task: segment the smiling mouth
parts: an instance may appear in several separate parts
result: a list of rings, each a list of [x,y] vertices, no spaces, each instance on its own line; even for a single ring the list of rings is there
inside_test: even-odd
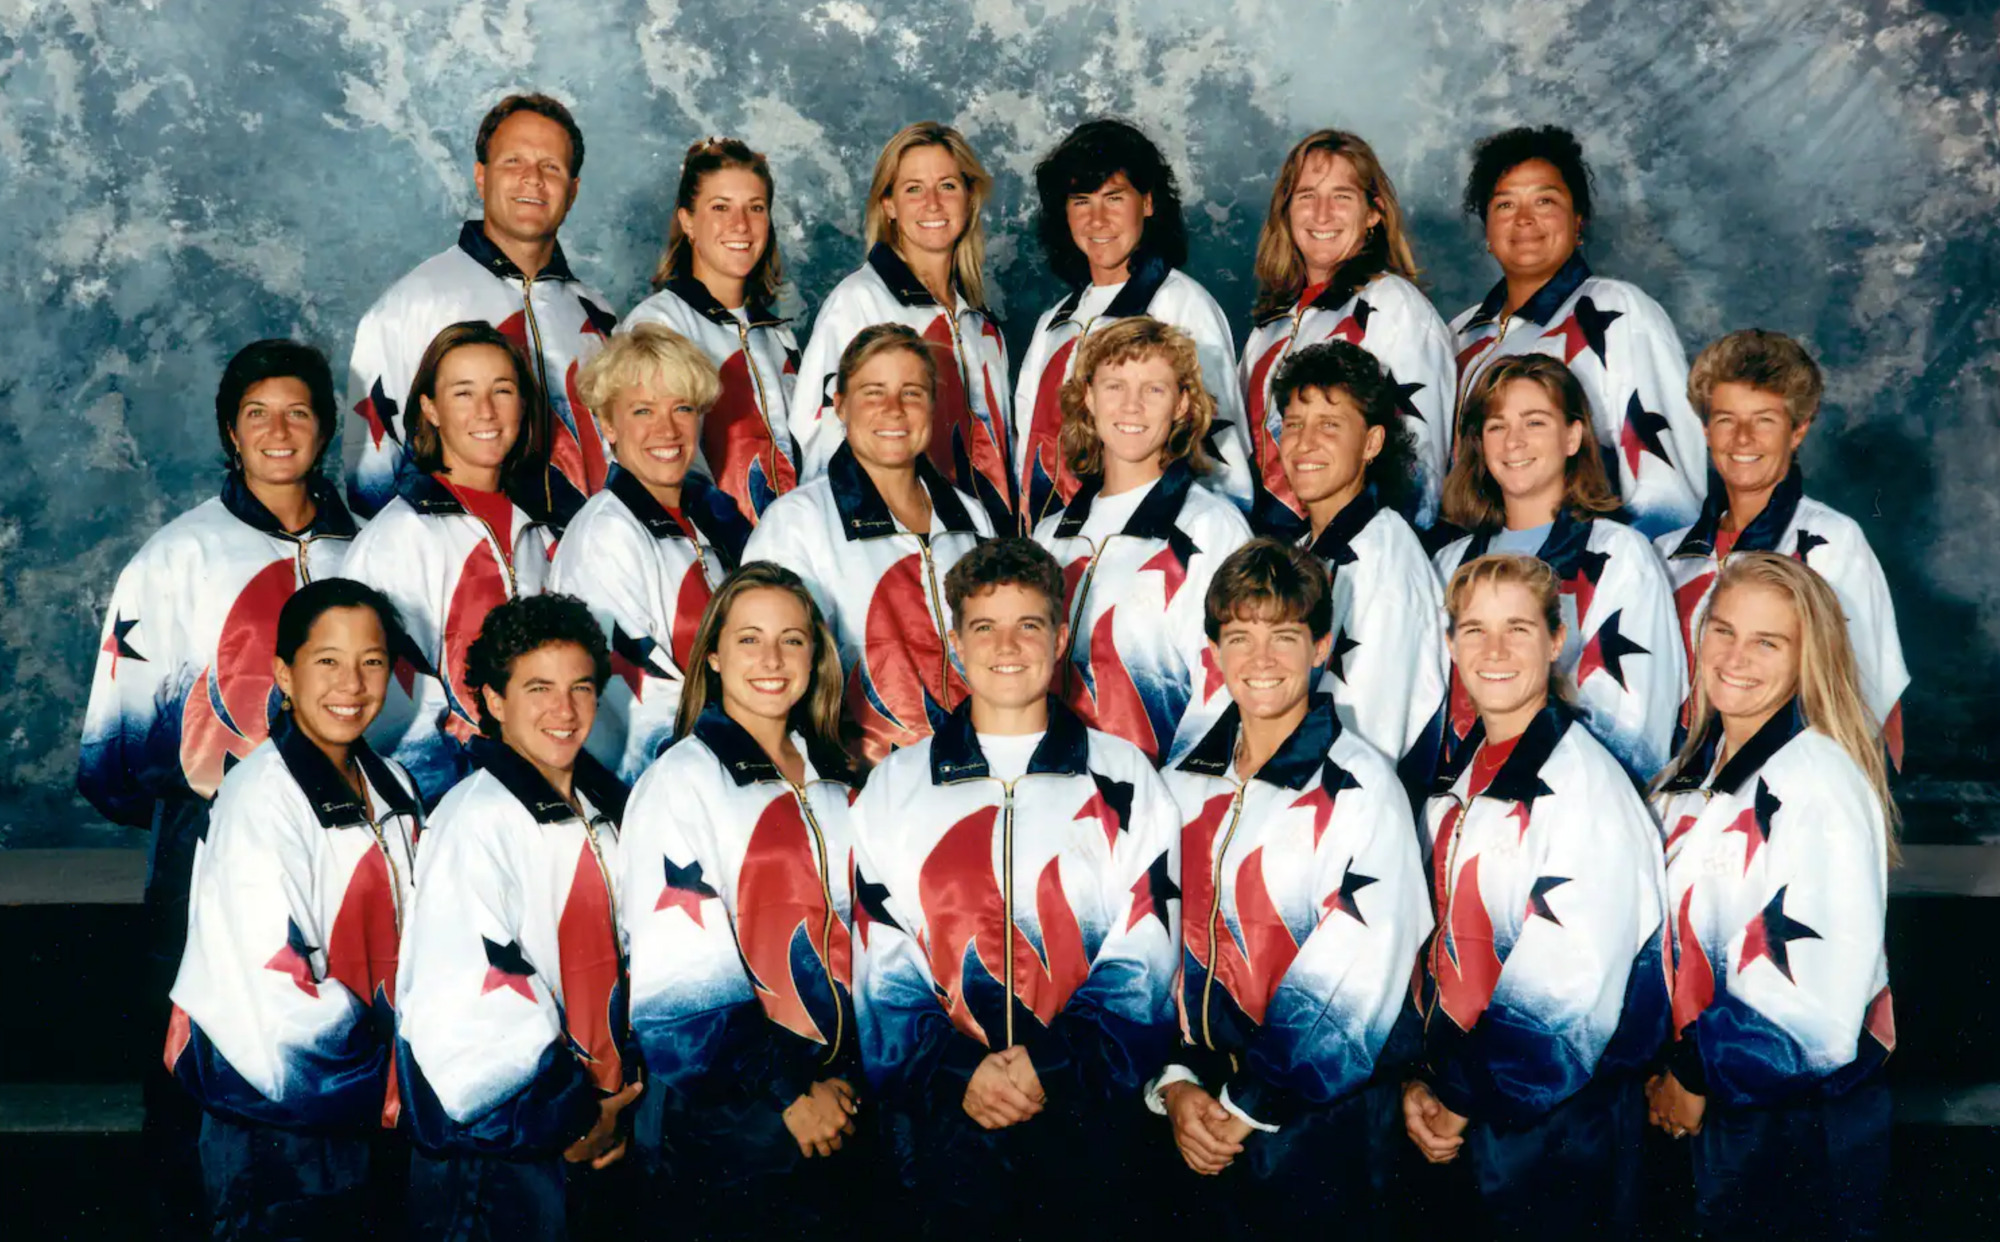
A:
[[[1755,690],[1761,683],[1756,680],[1745,680],[1733,677],[1726,673],[1718,672],[1718,679],[1724,684],[1732,688],[1740,690]]]
[[[1317,241],[1333,241],[1342,235],[1340,231],[1320,231],[1307,229],[1308,236]]]
[[[736,251],[748,252],[751,248],[751,243],[747,241],[724,241],[720,243],[724,248]]]
[[[512,200],[518,204],[534,206],[548,206],[547,200],[535,197],[517,197]]]
[[[484,429],[470,432],[470,438],[484,442],[496,441],[500,436],[501,432],[497,429]]]
[[[1123,434],[1136,436],[1145,434],[1151,430],[1147,425],[1127,422],[1113,422],[1114,429]]]
[[[1536,458],[1514,460],[1504,460],[1500,463],[1504,468],[1512,470],[1524,470],[1535,464]]]
[[[948,227],[949,221],[943,220],[935,221],[917,221],[917,227],[921,229],[932,230],[942,229]]]
[[[991,673],[1010,676],[1026,672],[1027,666],[1023,664],[999,664],[989,666]]]
[[[897,430],[881,429],[873,433],[875,437],[883,439],[893,439],[898,440],[907,438],[910,433],[906,430]]]
[[[354,706],[326,704],[323,709],[329,714],[338,719],[351,721],[359,718],[363,711],[363,707],[358,705]]]
[[[1475,674],[1479,680],[1489,682],[1504,682],[1513,680],[1519,676],[1518,671],[1480,671]]]
[[[1763,455],[1759,454],[1748,455],[1740,454],[1729,454],[1729,460],[1738,464],[1754,464],[1763,460]]]
[[[685,453],[684,447],[679,445],[655,446],[646,450],[648,456],[657,461],[665,463],[671,463],[680,461]]]
[[[1269,690],[1278,688],[1284,684],[1284,678],[1245,678],[1244,683],[1248,688],[1258,690]]]
[[[754,678],[748,680],[748,684],[754,689],[762,693],[771,694],[783,693],[789,687],[789,680],[784,678]]]
[[[546,729],[542,730],[546,735],[559,741],[567,741],[575,736],[576,729]]]
[[[1323,470],[1328,468],[1326,463],[1315,461],[1294,461],[1293,466],[1294,471],[1301,473],[1309,473]]]

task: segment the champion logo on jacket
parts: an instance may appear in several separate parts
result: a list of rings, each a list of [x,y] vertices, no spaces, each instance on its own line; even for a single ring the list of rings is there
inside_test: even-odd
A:
[[[1120,530],[1087,534],[1101,482],[1088,479],[1067,508],[1043,521],[1034,536],[1063,566],[1070,643],[1055,691],[1087,724],[1130,741],[1155,760],[1174,758],[1202,736],[1228,703],[1228,693],[1208,651],[1203,601],[1219,563],[1250,538],[1249,526],[1232,505],[1196,485],[1185,462],[1176,462],[1163,473]]]
[[[412,898],[413,858],[422,819],[408,777],[359,742],[351,751],[368,797],[364,804],[325,755],[287,719],[225,780],[192,869],[188,944],[172,992],[174,1007],[165,1056],[167,1067],[208,1111],[239,1122],[296,1130],[351,1131],[395,1124],[399,1112],[391,1050],[400,928]]]
[[[1418,995],[1433,1086],[1444,1105],[1467,1117],[1519,1121],[1544,1115],[1601,1071],[1632,1071],[1648,1063],[1667,1034],[1668,1000],[1663,955],[1663,879],[1657,828],[1621,766],[1562,704],[1552,701],[1519,736],[1485,759],[1484,726],[1475,724],[1468,747],[1439,775],[1425,809],[1422,843],[1429,854],[1437,916]]]
[[[578,755],[573,777],[576,805],[560,796],[530,762],[501,743],[481,737],[470,748],[476,769],[436,806],[424,837],[416,885],[422,895],[405,926],[400,984],[399,1067],[414,1140],[425,1152],[537,1159],[560,1152],[587,1131],[598,1115],[598,1101],[628,1080],[628,1028],[620,914],[618,824],[625,812],[625,788],[586,752]]]
[[[1092,729],[1052,700],[1048,726],[1022,775],[1010,782],[993,776],[973,730],[969,704],[952,715],[935,736],[891,755],[872,775],[855,808],[857,1001],[864,1062],[872,1083],[898,1101],[928,1098],[944,1081],[962,1083],[988,1051],[1025,1046],[1051,1100],[1129,1096],[1164,1058],[1172,1036],[1171,982],[1177,939],[1178,811],[1147,758],[1132,745]]]
[[[486,236],[482,220],[463,223],[456,245],[414,268],[381,295],[358,325],[349,376],[349,400],[361,425],[348,437],[347,466],[349,498],[357,514],[370,518],[390,502],[413,471],[403,439],[404,406],[423,354],[439,332],[456,321],[483,320],[494,325],[520,349],[546,396],[553,420],[551,460],[577,504],[604,485],[612,455],[576,389],[580,367],[602,347],[618,320],[607,299],[575,278],[558,242],[546,266],[530,279]]]
[[[748,302],[741,315],[724,307],[700,281],[682,273],[628,313],[620,330],[645,322],[662,323],[697,344],[717,367],[722,381],[718,399],[703,418],[697,467],[734,501],[739,512],[753,525],[773,500],[797,486],[801,457],[791,429],[791,404],[801,355],[788,321],[760,302]]]
[[[551,566],[548,590],[575,595],[589,605],[605,632],[614,676],[599,697],[598,715],[588,741],[591,752],[626,781],[634,781],[672,739],[688,657],[712,592],[737,566],[750,529],[728,494],[696,473],[685,477],[679,511],[668,511],[634,475],[617,468],[607,489],[592,498],[568,527]]]
[[[1004,340],[990,312],[961,299],[955,308],[942,307],[891,246],[877,242],[864,265],[837,285],[821,308],[800,366],[792,428],[807,457],[807,479],[824,471],[846,436],[832,405],[840,358],[847,345],[865,328],[883,322],[901,323],[916,332],[931,346],[938,370],[928,459],[951,484],[974,498],[996,529],[1014,524],[1015,501],[1010,468],[1007,360]]]
[[[1464,311],[1452,323],[1458,362],[1458,405],[1487,367],[1502,357],[1538,353],[1562,359],[1576,376],[1589,401],[1606,468],[1636,526],[1650,538],[1696,520],[1705,494],[1707,450],[1703,429],[1686,396],[1688,365],[1675,327],[1659,305],[1632,284],[1595,276],[1579,251],[1525,304],[1503,316],[1507,282],[1500,280],[1479,305]]]
[[[1247,782],[1237,780],[1233,763],[1241,725],[1234,705],[1166,779],[1182,813],[1183,937],[1178,998],[1183,1044],[1176,1061],[1232,1107],[1266,1125],[1280,1126],[1304,1107],[1331,1104],[1370,1081],[1401,1012],[1408,979],[1432,920],[1407,795],[1386,758],[1341,725],[1331,697],[1315,695],[1301,724]]]
[[[1909,683],[1891,595],[1880,565],[1857,521],[1805,495],[1803,474],[1796,463],[1771,495],[1763,511],[1733,537],[1721,527],[1728,500],[1725,484],[1712,474],[1700,519],[1693,526],[1661,536],[1655,544],[1666,560],[1689,663],[1689,681],[1698,675],[1694,662],[1699,631],[1719,571],[1731,552],[1762,551],[1788,555],[1818,572],[1834,591],[1845,616],[1865,701],[1881,725],[1891,760],[1900,768],[1903,754],[1902,694]]]
[[[951,565],[993,531],[983,509],[951,487],[927,460],[919,459],[916,471],[932,502],[931,529],[923,536],[903,528],[844,442],[822,475],[777,501],[767,513],[744,549],[744,561],[769,560],[797,572],[813,594],[837,640],[846,682],[846,718],[856,730],[858,750],[871,764],[895,748],[920,740],[963,699],[967,689],[945,641],[951,623],[942,585]]]
[[[106,611],[83,727],[77,789],[110,821],[148,827],[156,800],[181,797],[214,798],[226,772],[265,740],[278,699],[272,668],[278,614],[297,587],[316,578],[340,576],[357,526],[331,485],[318,479],[309,484],[316,511],[309,527],[288,533],[238,476],[231,475],[220,493],[155,532],[121,572]]]
[[[1217,406],[1205,447],[1217,467],[1203,482],[1247,512],[1253,498],[1253,460],[1238,378],[1233,334],[1217,302],[1197,281],[1153,256],[1137,256],[1132,263],[1129,278],[1101,312],[1082,321],[1076,317],[1090,286],[1077,287],[1041,317],[1022,365],[1015,394],[1013,468],[1020,501],[1022,530],[1031,532],[1075,497],[1080,482],[1060,459],[1061,389],[1074,370],[1076,352],[1090,332],[1120,319],[1146,315],[1179,328],[1195,339],[1204,381]]]
[[[1680,704],[1686,693],[1686,664],[1670,585],[1660,558],[1642,534],[1614,519],[1579,520],[1563,509],[1536,555],[1561,578],[1562,612],[1567,635],[1556,665],[1575,685],[1578,707],[1587,726],[1638,779],[1647,780],[1664,765],[1670,754]],[[1439,580],[1446,583],[1460,566],[1486,553],[1497,531],[1481,531],[1448,544],[1435,558]],[[1446,750],[1456,750],[1476,717],[1468,693],[1452,672]]]
[[[1339,280],[1306,289],[1291,312],[1267,316],[1256,324],[1246,342],[1240,368],[1259,489],[1299,517],[1304,512],[1285,477],[1278,453],[1283,412],[1272,405],[1272,390],[1280,365],[1297,350],[1336,339],[1360,346],[1380,360],[1397,389],[1404,426],[1417,450],[1421,499],[1412,518],[1427,530],[1435,520],[1450,448],[1456,368],[1451,332],[1427,298],[1408,280],[1370,264],[1375,270],[1360,281]]]
[[[1885,945],[1887,839],[1879,803],[1861,770],[1835,741],[1808,726],[1796,699],[1777,712],[1742,749],[1717,768],[1718,720],[1685,766],[1653,798],[1667,835],[1666,857],[1672,956],[1673,1027],[1678,1035],[1668,1062],[1680,1083],[1718,1103],[1755,1106],[1840,1094],[1874,1075],[1896,1045]]]

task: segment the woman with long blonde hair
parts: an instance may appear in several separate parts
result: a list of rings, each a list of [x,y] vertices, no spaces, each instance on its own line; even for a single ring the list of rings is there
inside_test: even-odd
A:
[[[1704,1237],[1873,1238],[1887,1166],[1889,1102],[1879,1069],[1896,1044],[1884,940],[1888,869],[1896,860],[1897,811],[1889,795],[1881,731],[1863,698],[1840,601],[1818,573],[1788,557],[1763,551],[1732,555],[1721,572],[1700,629],[1691,733],[1652,799],[1666,838],[1669,910],[1672,917],[1674,1037],[1665,1072],[1647,1087],[1654,1124],[1677,1138],[1692,1135],[1697,1217]]]
[[[654,763],[633,791],[621,841],[634,1032],[648,1072],[649,1096],[634,1131],[659,1194],[697,1212],[694,1234],[704,1238],[805,1237],[840,1219],[847,1190],[863,1184],[850,1153],[830,1162],[856,1131],[860,1081],[851,990],[850,797],[857,783],[838,746],[841,671],[836,642],[799,576],[766,561],[745,565],[718,588],[696,632],[680,707],[680,740]]]
[[[907,126],[889,140],[876,161],[865,212],[866,262],[834,288],[821,307],[800,365],[791,426],[806,460],[805,478],[821,475],[844,436],[831,389],[843,352],[860,330],[878,323],[901,323],[916,332],[934,353],[938,378],[929,451],[932,462],[954,485],[977,499],[997,528],[1012,525],[1015,504],[1010,465],[1007,357],[1004,340],[985,300],[983,211],[993,181],[965,137],[950,126],[927,120]]]
[[[1405,515],[1426,530],[1434,523],[1447,458],[1456,368],[1448,326],[1415,284],[1418,273],[1396,189],[1372,148],[1359,135],[1325,128],[1303,138],[1287,155],[1276,178],[1254,261],[1258,295],[1239,368],[1260,490],[1301,517],[1307,508],[1290,489],[1278,456],[1283,413],[1270,401],[1278,365],[1304,347],[1338,338],[1365,349],[1379,359],[1396,384],[1401,424],[1417,447],[1419,488]]]
[[[1575,686],[1583,721],[1638,779],[1649,779],[1667,761],[1687,676],[1671,589],[1661,559],[1646,538],[1618,519],[1618,499],[1607,479],[1582,386],[1562,361],[1538,354],[1505,357],[1486,369],[1467,396],[1459,416],[1456,461],[1443,489],[1443,518],[1471,533],[1445,546],[1433,559],[1442,582],[1460,566],[1490,552],[1534,555],[1551,566],[1561,581],[1567,633],[1559,665]],[[1462,679],[1454,676],[1444,742],[1448,752],[1464,737],[1472,715]]]

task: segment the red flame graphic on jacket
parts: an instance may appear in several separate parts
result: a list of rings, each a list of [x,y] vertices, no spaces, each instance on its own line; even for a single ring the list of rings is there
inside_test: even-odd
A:
[[[1008,496],[1010,465],[1004,441],[1004,430],[996,419],[990,431],[972,410],[955,345],[950,314],[936,316],[923,334],[936,356],[937,378],[932,431],[927,454],[942,474],[964,490],[978,495],[981,491],[972,479],[958,477],[953,452],[953,444],[963,444],[972,470],[990,485],[993,495]],[[989,404],[988,410],[997,411],[998,405]]]
[[[182,770],[190,789],[203,798],[212,797],[219,787],[229,757],[244,758],[268,736],[268,702],[275,681],[272,670],[278,614],[297,586],[293,562],[288,558],[272,562],[250,579],[231,606],[221,630],[215,662],[196,678],[183,704],[180,755]]]
[[[1470,1031],[1488,1006],[1502,970],[1494,943],[1492,923],[1479,888],[1479,856],[1465,863],[1451,896],[1447,926],[1433,939],[1432,974],[1437,990],[1438,1004],[1461,1030]]]
[[[1242,943],[1216,911],[1220,897],[1213,882],[1218,869],[1216,836],[1235,799],[1230,793],[1209,798],[1198,816],[1183,829],[1183,927],[1187,951],[1216,978],[1248,1019],[1261,1026],[1273,995],[1300,949],[1270,893],[1263,871],[1262,846],[1254,850],[1237,866],[1235,890],[1236,924]],[[1211,944],[1210,929],[1215,928],[1216,940]]]
[[[1275,499],[1297,514],[1304,512],[1283,471],[1277,436],[1271,431],[1267,419],[1270,373],[1292,343],[1292,338],[1287,336],[1274,343],[1253,365],[1248,389],[1249,417],[1254,458],[1258,463],[1263,488]]]
[[[849,715],[861,728],[863,753],[870,763],[878,762],[894,748],[916,742],[930,733],[925,694],[943,708],[953,708],[967,692],[961,676],[948,660],[943,639],[936,627],[923,583],[923,555],[914,552],[891,565],[878,582],[868,608],[862,657],[849,675],[847,697]]]
[[[994,1047],[995,1039],[970,1014],[964,993],[964,968],[969,950],[993,979],[1006,980],[1006,936],[1012,939],[1013,969],[1011,992],[1046,1026],[1090,974],[1079,925],[1061,882],[1059,857],[1052,857],[1037,877],[1035,902],[1044,948],[1041,954],[1014,921],[995,872],[993,837],[999,809],[988,805],[966,816],[945,833],[924,863],[919,874],[919,898],[928,922],[927,950],[934,978],[947,997],[947,1012],[957,1029]]]
[[[1065,701],[1086,725],[1125,739],[1140,747],[1150,760],[1158,760],[1160,748],[1147,708],[1119,652],[1114,637],[1115,604],[1101,615],[1092,627],[1088,649],[1080,670],[1074,657],[1065,684]]]
[[[851,984],[851,948],[848,928],[831,914],[815,848],[796,799],[788,793],[776,796],[761,814],[753,830],[739,873],[736,926],[739,948],[755,984],[757,997],[770,1020],[799,1036],[823,1044],[829,1041],[805,1005],[792,965],[792,944],[802,928],[830,982]]]
[[[1058,441],[1062,419],[1061,390],[1066,381],[1071,360],[1080,341],[1080,336],[1064,343],[1054,351],[1038,380],[1031,417],[1028,424],[1021,494],[1026,519],[1030,524],[1058,506],[1067,504],[1077,491],[1078,481],[1060,455]],[[1053,481],[1054,500],[1033,494],[1038,467],[1042,477]]]
[[[603,442],[593,416],[581,400],[576,384],[581,364],[572,359],[564,378],[564,393],[548,392],[551,464],[584,495],[591,495],[602,488],[607,471]],[[531,343],[524,311],[517,311],[495,326],[511,342],[531,372],[547,382],[546,367]],[[554,411],[555,402],[566,397],[574,428]],[[579,334],[602,337],[587,319]]]
[[[483,538],[469,551],[455,584],[442,633],[443,656],[438,665],[448,692],[450,713],[443,726],[463,743],[477,733],[479,716],[475,695],[467,680],[467,658],[470,646],[477,637],[488,614],[509,596],[503,569],[493,550]],[[509,538],[507,532],[494,532],[501,539]]]
[[[571,886],[557,929],[565,1028],[571,1040],[584,1052],[589,1073],[600,1090],[613,1093],[623,1085],[622,1065],[610,1005],[622,971],[606,879],[589,844],[580,847]]]
[[[1683,895],[1675,926],[1675,968],[1672,991],[1672,1019],[1674,1031],[1679,1034],[1707,1008],[1714,996],[1714,976],[1712,966],[1692,925],[1690,908],[1694,891],[1691,886]]]
[[[671,656],[675,667],[685,673],[700,622],[713,594],[699,557],[686,568],[677,591],[671,635]]]
[[[363,854],[351,875],[326,944],[327,977],[339,982],[364,1003],[373,1004],[378,991],[384,1003],[393,1006],[399,954],[399,937],[394,886],[387,859],[380,850],[371,848]],[[394,1129],[401,1109],[395,1062],[391,1057],[380,1124]]]
[[[720,367],[721,385],[718,401],[702,420],[701,446],[716,485],[735,500],[739,512],[754,525],[761,507],[797,486],[796,468],[774,439],[769,417],[757,400],[757,385],[747,353],[739,349]]]

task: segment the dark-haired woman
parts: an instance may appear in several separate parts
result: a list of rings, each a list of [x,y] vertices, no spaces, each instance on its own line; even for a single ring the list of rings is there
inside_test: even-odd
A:
[[[164,1030],[168,995],[187,932],[188,868],[226,768],[265,742],[276,697],[271,660],[280,608],[302,583],[339,574],[357,528],[320,466],[335,427],[336,407],[329,365],[318,351],[297,342],[269,339],[249,345],[228,362],[215,397],[216,426],[227,469],[220,494],[182,515],[150,537],[121,572],[107,607],[82,733],[77,788],[107,820],[152,832],[145,898],[146,953],[145,1021]],[[183,1094],[160,1074],[147,1078],[148,1138],[156,1158],[180,1166],[165,1193],[191,1200],[194,1116]]]
[[[1652,538],[1695,521],[1707,491],[1703,432],[1686,397],[1687,361],[1674,325],[1659,304],[1630,283],[1595,276],[1580,251],[1583,231],[1592,216],[1591,174],[1575,136],[1558,126],[1509,129],[1478,144],[1462,206],[1484,223],[1486,244],[1504,274],[1484,300],[1453,319],[1460,403],[1486,369],[1501,359],[1528,354],[1556,356],[1573,370],[1586,395],[1608,476],[1640,531]]]
[[[1233,334],[1219,305],[1204,287],[1181,269],[1187,261],[1186,233],[1176,176],[1159,149],[1136,126],[1105,118],[1079,125],[1035,169],[1039,197],[1038,236],[1052,271],[1072,291],[1040,317],[1020,369],[1014,399],[1014,462],[1024,533],[1066,504],[1079,487],[1058,445],[1064,416],[1062,392],[1085,337],[1121,318],[1146,315],[1180,329],[1197,342],[1203,382],[1216,408],[1205,451],[1218,464],[1203,482],[1247,512],[1253,493],[1251,441],[1245,424]]]
[[[271,736],[225,777],[193,869],[187,949],[175,983],[165,1062],[204,1110],[200,1148],[204,1187],[217,1238],[349,1238],[368,1231],[364,1206],[370,1135],[396,1123],[399,1105],[390,1064],[400,928],[411,899],[415,844],[421,824],[413,783],[393,762],[378,758],[361,738],[386,698],[398,625],[393,608],[377,591],[335,577],[306,584],[285,603],[278,620],[273,672],[283,712]]]
[[[840,747],[841,670],[837,647],[805,585],[791,571],[760,561],[725,581],[702,620],[690,658],[696,669],[681,700],[680,739],[636,784],[621,841],[635,1035],[648,1071],[649,1093],[636,1122],[637,1142],[674,1201],[693,1208],[696,1238],[804,1237],[840,1222],[844,1188],[854,1182],[851,1157],[835,1158],[855,1130],[859,1069],[851,988],[850,802],[856,787]]]
[[[1253,522],[1261,533],[1293,542],[1313,553],[1330,575],[1333,640],[1319,689],[1330,693],[1340,720],[1394,760],[1408,760],[1417,779],[1427,779],[1439,740],[1447,680],[1441,591],[1434,568],[1398,506],[1418,486],[1409,423],[1399,414],[1396,384],[1373,354],[1342,339],[1297,348],[1279,367],[1268,388],[1281,434],[1275,445],[1290,493],[1305,512],[1301,519],[1269,493],[1262,495]]]
[[[547,466],[548,416],[532,376],[506,337],[486,323],[471,321],[445,328],[427,349],[405,408],[405,437],[417,470],[354,542],[345,575],[377,587],[395,603],[407,630],[394,689],[369,738],[409,770],[430,806],[469,770],[463,747],[478,731],[478,709],[465,676],[467,652],[490,610],[503,601],[543,590],[552,546],[568,513],[551,509],[555,472]]]
[[[1444,519],[1472,533],[1442,548],[1434,559],[1440,580],[1447,583],[1458,566],[1492,552],[1537,556],[1561,578],[1566,640],[1559,655],[1560,670],[1574,683],[1578,711],[1589,728],[1638,780],[1649,780],[1667,761],[1685,688],[1686,669],[1671,587],[1659,555],[1644,536],[1614,517],[1619,505],[1603,472],[1583,391],[1574,375],[1557,359],[1531,353],[1502,359],[1484,371],[1460,409],[1454,467],[1444,487]],[[1443,747],[1450,753],[1466,737],[1475,717],[1462,673],[1454,673]]]
[[[766,158],[735,138],[707,138],[690,147],[684,159],[665,251],[653,279],[656,292],[628,313],[620,328],[659,322],[699,345],[720,372],[720,394],[702,422],[701,467],[752,524],[772,501],[797,484],[801,462],[789,419],[800,352],[787,320],[774,309],[783,279],[778,247],[772,233],[773,180]]]
[[[1697,1220],[1702,1238],[1846,1239],[1875,1237],[1888,1164],[1889,1102],[1880,1069],[1896,1044],[1884,943],[1888,868],[1896,859],[1896,810],[1889,796],[1880,729],[1863,696],[1841,601],[1823,577],[1789,556],[1754,550],[1729,557],[1703,615],[1691,736],[1653,797],[1666,842],[1675,1036],[1664,1073],[1647,1087],[1654,1123],[1677,1139],[1692,1135]]]
[[[835,287],[819,310],[801,363],[792,416],[794,434],[804,454],[807,479],[823,474],[845,435],[835,409],[835,383],[846,347],[864,328],[881,323],[901,324],[919,335],[933,353],[937,373],[929,460],[954,487],[973,496],[996,527],[1012,524],[1015,506],[1009,456],[1008,367],[1004,338],[986,304],[983,208],[992,190],[991,178],[963,134],[937,122],[916,122],[894,134],[877,158],[867,201],[864,233],[869,249],[865,263]]]
[[[399,987],[398,1067],[413,1152],[409,1196],[411,1236],[450,1242],[555,1242],[568,1236],[568,1212],[592,1197],[589,1173],[623,1158],[620,1113],[642,1093],[628,1050],[617,832],[625,811],[626,787],[583,750],[610,667],[608,648],[590,609],[571,596],[539,595],[508,601],[493,610],[470,653],[468,680],[478,696],[482,732],[471,744],[475,770],[438,804],[421,847],[417,901],[404,930]]]
[[[1279,171],[1258,245],[1256,267],[1259,292],[1240,368],[1260,489],[1299,516],[1306,512],[1282,470],[1279,434],[1283,414],[1271,397],[1277,369],[1296,351],[1319,342],[1341,340],[1360,347],[1377,357],[1393,379],[1398,413],[1416,451],[1417,487],[1404,514],[1426,530],[1434,523],[1447,459],[1456,374],[1451,334],[1433,306],[1414,284],[1418,272],[1395,188],[1369,144],[1355,134],[1330,129],[1313,132],[1290,151]]]

